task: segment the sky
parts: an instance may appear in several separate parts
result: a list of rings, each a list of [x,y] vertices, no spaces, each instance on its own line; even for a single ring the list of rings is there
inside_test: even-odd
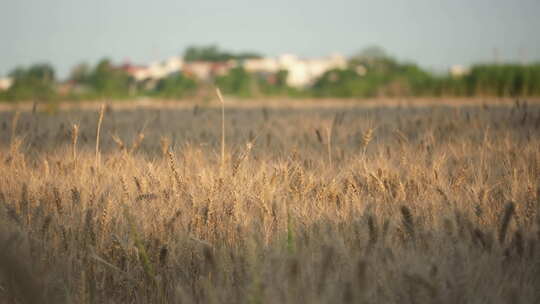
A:
[[[127,62],[145,64],[181,54],[187,46],[217,44],[220,48],[233,51],[255,51],[264,55],[275,56],[284,53],[292,53],[304,57],[315,57],[338,53],[351,55],[368,46],[375,45],[382,47],[399,60],[414,62],[430,70],[443,70],[455,64],[468,65],[479,62],[502,61],[527,62],[540,61],[540,0],[382,0],[378,1],[344,0],[323,1],[313,0],[274,0],[270,1],[246,0],[210,1],[206,0],[186,1],[160,0],[151,1],[127,0],[0,0],[0,76],[8,74],[13,68],[38,63],[51,63],[61,77],[65,77],[74,65],[83,62],[94,64],[100,59],[106,57],[118,63]]]

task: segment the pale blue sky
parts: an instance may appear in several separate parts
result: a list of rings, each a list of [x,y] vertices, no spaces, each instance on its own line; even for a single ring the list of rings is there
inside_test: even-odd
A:
[[[369,45],[379,45],[400,59],[414,61],[427,68],[441,70],[451,65],[493,60],[496,48],[502,61],[540,61],[540,0],[437,0],[349,1],[281,0],[267,1],[245,0],[213,1],[202,0],[194,1],[60,0],[0,0],[0,75],[5,75],[16,66],[49,61],[63,77],[74,64],[81,62],[95,63],[98,59],[106,56],[118,62],[126,60],[136,63],[146,63],[182,53],[187,45],[216,43],[224,49],[257,51],[268,56],[288,52],[304,56],[320,56],[339,51],[347,56]]]

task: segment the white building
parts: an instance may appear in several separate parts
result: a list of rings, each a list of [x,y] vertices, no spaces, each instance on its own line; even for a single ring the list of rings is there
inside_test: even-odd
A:
[[[311,85],[326,72],[333,69],[344,69],[347,65],[347,61],[344,56],[337,54],[322,58],[304,59],[292,54],[284,54],[276,58],[272,57],[246,59],[239,62],[234,61],[220,62],[208,62],[204,61],[186,62],[180,57],[172,57],[162,62],[155,62],[146,67],[140,66],[130,66],[128,69],[130,74],[136,81],[157,80],[164,78],[173,73],[181,71],[187,75],[191,75],[202,80],[208,80],[216,76],[224,75],[232,68],[240,64],[247,72],[252,73],[274,74],[281,70],[288,71],[286,82],[291,87],[303,88]]]
[[[0,78],[0,91],[8,90],[11,86],[13,83],[13,79],[9,77],[2,77],[4,78]]]
[[[181,71],[184,64],[183,58],[176,56],[177,57],[172,57],[166,60],[163,64],[164,68],[169,74]]]
[[[200,80],[208,81],[217,76],[223,76],[227,74],[231,69],[237,66],[236,62],[231,60],[231,61],[220,62],[200,61],[186,62],[183,66],[182,72],[187,75],[192,76]]]
[[[253,73],[259,72],[266,73],[275,73],[280,70],[284,70],[288,71],[287,80],[287,85],[300,88],[312,85],[315,80],[331,69],[342,69],[346,68],[347,64],[346,58],[337,54],[325,58],[307,59],[302,59],[292,54],[284,54],[276,58],[266,58],[250,59],[244,60],[242,64],[244,69],[248,72]]]
[[[261,72],[268,73],[274,73],[278,72],[280,67],[277,59],[269,57],[264,58],[258,58],[248,59],[244,60],[242,65],[244,69],[248,72],[253,73]]]
[[[468,74],[470,70],[466,67],[462,65],[454,65],[450,67],[449,72],[452,77],[459,77],[464,76]]]
[[[172,57],[162,62],[155,62],[146,67],[137,67],[132,70],[131,74],[135,79],[136,81],[153,80],[158,80],[164,78],[173,73],[181,71],[184,65],[184,60],[180,57]]]
[[[301,59],[294,55],[287,54],[279,57],[279,62],[280,68],[288,71],[287,82],[288,85],[294,87],[305,87],[313,84],[314,81],[328,71],[334,69],[345,69],[347,65],[347,61],[346,58],[338,54],[323,58],[309,59]]]

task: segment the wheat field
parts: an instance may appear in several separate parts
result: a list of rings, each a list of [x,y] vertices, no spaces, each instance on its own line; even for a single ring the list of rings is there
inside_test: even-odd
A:
[[[51,110],[40,106],[25,110],[0,111],[0,263],[0,303],[540,303],[540,103],[518,101],[500,104],[363,106],[359,104],[225,106],[223,128],[220,104],[186,105],[168,108],[115,106]]]

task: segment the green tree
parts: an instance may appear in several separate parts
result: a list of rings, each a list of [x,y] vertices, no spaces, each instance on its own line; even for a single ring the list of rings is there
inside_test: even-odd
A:
[[[187,96],[191,94],[195,91],[197,87],[197,83],[192,79],[184,76],[180,73],[176,73],[159,81],[156,86],[155,91],[156,95],[166,98],[181,98]]]
[[[229,94],[245,97],[251,96],[257,92],[258,88],[258,84],[254,76],[254,75],[249,74],[246,70],[241,67],[237,67],[232,69],[224,76],[219,77],[216,79],[216,83],[224,93]]]
[[[13,101],[18,100],[29,100],[50,101],[56,96],[55,83],[55,73],[53,68],[48,64],[36,64],[27,68],[19,67],[12,71],[9,76],[13,78],[13,84],[7,91],[5,94],[6,98]]]
[[[528,96],[540,94],[540,64],[525,65],[509,64],[484,64],[482,65],[476,65],[472,67],[470,73],[465,78],[467,85],[469,95],[480,95],[508,97],[511,96]]]
[[[124,71],[113,66],[110,60],[106,59],[102,59],[96,66],[88,78],[87,83],[94,91],[95,93],[104,97],[125,97],[129,95],[131,82],[129,75]]]
[[[407,96],[430,95],[435,94],[437,82],[436,78],[416,65],[409,63],[401,63],[387,54],[382,48],[376,47],[369,47],[350,58],[347,69],[329,71],[322,75],[314,84],[312,91],[315,96],[334,97],[363,97],[386,96]]]
[[[76,83],[86,83],[88,82],[91,75],[91,69],[89,65],[85,63],[80,63],[75,66],[71,71],[69,76],[69,80],[72,81]]]
[[[262,57],[258,54],[253,52],[234,53],[220,50],[217,45],[209,45],[207,46],[191,46],[186,49],[184,55],[184,60],[188,62],[195,61],[209,61],[214,62],[227,61],[233,59],[241,60],[245,59],[254,58],[258,58]]]

